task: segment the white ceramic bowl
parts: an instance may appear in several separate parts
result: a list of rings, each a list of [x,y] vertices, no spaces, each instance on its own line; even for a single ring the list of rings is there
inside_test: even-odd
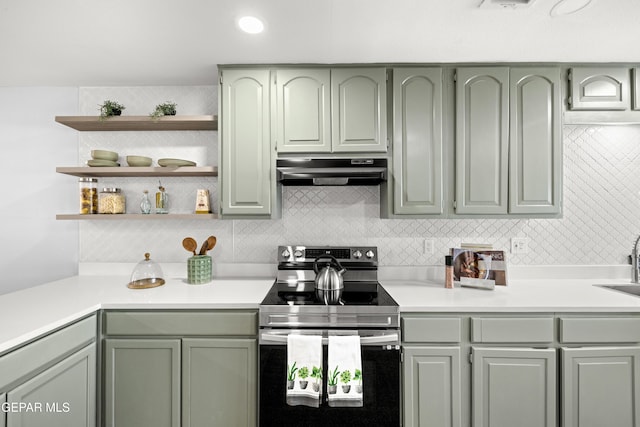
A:
[[[128,165],[132,167],[146,167],[151,166],[152,162],[152,159],[148,157],[132,155],[133,156],[127,156],[126,159]]]

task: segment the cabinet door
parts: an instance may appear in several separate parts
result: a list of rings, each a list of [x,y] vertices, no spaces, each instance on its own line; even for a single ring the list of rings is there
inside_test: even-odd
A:
[[[382,68],[362,69],[332,69],[331,74],[332,134],[332,152],[387,152],[386,129],[386,69]]]
[[[28,405],[24,411],[8,411],[6,426],[11,427],[25,426],[36,427],[83,427],[96,425],[95,393],[96,383],[96,344],[92,344],[75,353],[21,385],[8,392],[6,397],[8,405],[22,403]]]
[[[7,416],[6,411],[0,411],[0,427],[6,427],[6,420]],[[2,393],[1,395],[0,393],[0,405],[4,405],[6,402],[6,394]]]
[[[270,119],[269,70],[224,70],[222,74],[221,95],[222,136],[219,185],[221,186],[221,215],[271,215],[271,176]]]
[[[509,68],[498,68],[461,68],[457,70],[456,89],[456,212],[462,214],[507,214],[508,156]]]
[[[571,99],[570,108],[573,110],[629,110],[629,69],[625,68],[603,68],[572,68],[570,85],[571,89]]]
[[[461,426],[461,380],[460,347],[440,347],[404,346],[403,376],[404,390],[404,425],[408,427],[456,427]]]
[[[302,152],[331,152],[330,83],[330,77],[331,73],[329,69],[301,69],[299,70],[278,70],[276,83],[277,113],[277,151],[281,153]]]
[[[632,70],[633,74],[633,99],[632,97],[633,104],[632,106],[633,110],[640,110],[640,68],[635,68]]]
[[[255,426],[257,421],[257,347],[255,339],[183,339],[183,399],[182,426],[187,427],[210,426]]]
[[[473,375],[472,396],[472,424],[476,427],[505,427],[509,426],[528,427],[556,427],[556,358],[555,349],[501,348],[474,348],[472,362]]]
[[[563,404],[562,425],[566,427],[599,427],[603,426],[632,427],[640,427],[640,404],[638,400],[640,395],[640,347],[612,347],[610,348],[562,348],[563,375],[562,373]]]
[[[394,120],[393,160],[394,214],[442,214],[442,191],[443,183],[442,160],[442,68],[416,68],[404,69],[394,69],[394,96],[393,100]]]
[[[105,339],[105,346],[105,387],[104,396],[105,426],[110,427],[180,427],[180,339]]]
[[[560,212],[562,164],[560,68],[512,68],[510,72],[510,117],[509,212],[527,214],[548,214]]]

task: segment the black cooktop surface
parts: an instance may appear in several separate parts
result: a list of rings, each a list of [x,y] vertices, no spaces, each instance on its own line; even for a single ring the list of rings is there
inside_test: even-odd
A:
[[[275,282],[260,305],[325,305],[324,301],[318,296],[315,287],[315,282],[311,281],[302,281],[298,282]],[[399,306],[396,302],[378,282],[368,282],[358,281],[356,282],[344,282],[344,288],[341,295],[340,301],[340,305],[358,306]]]

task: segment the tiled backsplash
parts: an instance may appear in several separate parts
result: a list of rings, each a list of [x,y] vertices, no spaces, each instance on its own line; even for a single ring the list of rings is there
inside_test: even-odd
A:
[[[379,188],[363,186],[345,187],[285,187],[283,194],[283,215],[281,220],[180,220],[80,221],[80,262],[133,262],[143,259],[143,252],[151,252],[154,259],[160,262],[185,262],[189,254],[180,246],[183,237],[190,236],[201,242],[210,234],[217,235],[218,243],[212,254],[215,262],[232,263],[246,262],[275,263],[277,244],[362,244],[379,246],[381,265],[405,265],[416,266],[441,264],[448,248],[464,242],[485,242],[508,251],[511,237],[529,237],[529,254],[508,256],[511,264],[544,265],[624,264],[640,225],[640,126],[564,126],[564,160],[563,217],[559,219],[421,219],[391,220],[379,218]],[[200,165],[217,164],[217,132],[83,132],[79,134],[79,162],[84,163],[94,148],[112,149],[119,152],[123,161],[126,154],[148,155],[153,158],[174,157],[194,160]],[[172,101],[178,103],[178,114],[215,114],[217,110],[217,88],[213,86],[189,87],[83,88],[80,93],[81,114],[97,115],[98,105],[106,99],[116,100],[126,105],[125,115],[148,115],[159,102]],[[196,188],[207,188],[211,191],[213,206],[217,212],[217,178],[167,178],[162,181],[171,197],[173,213],[193,211]],[[101,180],[99,186],[118,186],[124,189],[127,199],[127,212],[137,212],[143,188],[155,193],[158,180],[151,178],[111,178]],[[425,253],[425,239],[433,239],[434,253]]]

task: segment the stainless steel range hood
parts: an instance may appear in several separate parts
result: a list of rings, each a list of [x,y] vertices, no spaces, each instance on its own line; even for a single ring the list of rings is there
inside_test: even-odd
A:
[[[387,158],[359,158],[355,159],[343,158],[319,159],[299,158],[291,159],[278,159],[276,162],[278,182],[284,185],[377,185],[387,180]]]

